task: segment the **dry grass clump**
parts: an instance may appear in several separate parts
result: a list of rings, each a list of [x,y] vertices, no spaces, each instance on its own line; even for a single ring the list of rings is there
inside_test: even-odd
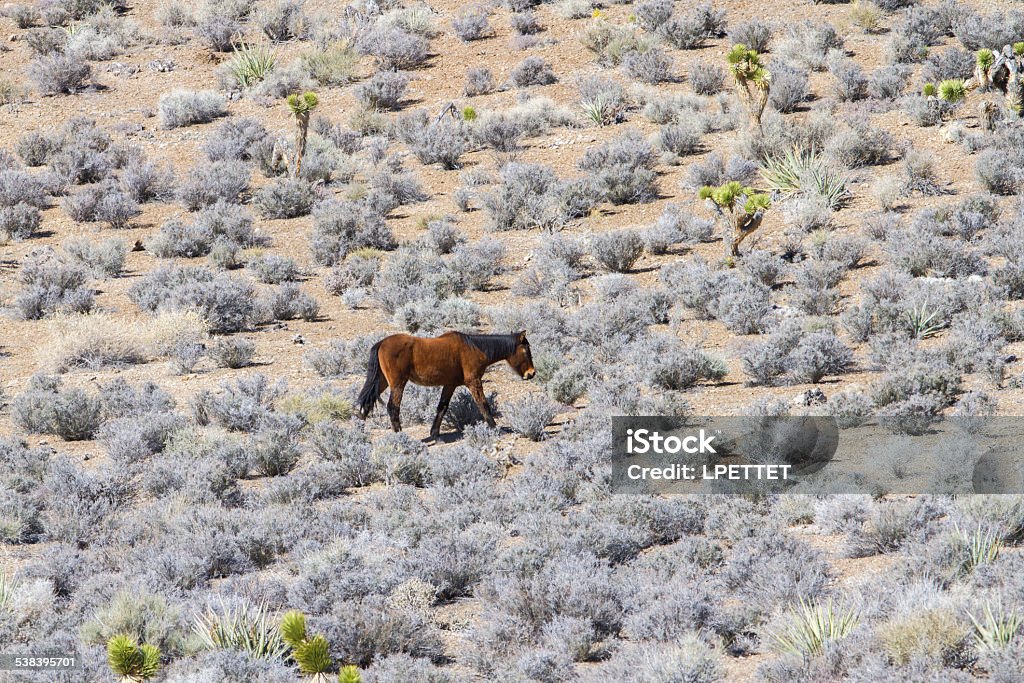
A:
[[[146,321],[136,321],[120,319],[106,313],[68,316],[54,319],[51,324],[53,331],[49,339],[38,349],[37,358],[41,368],[51,372],[64,372],[77,367],[94,368],[144,363],[171,355],[178,348],[184,345],[201,343],[207,336],[207,325],[195,311],[166,312]]]

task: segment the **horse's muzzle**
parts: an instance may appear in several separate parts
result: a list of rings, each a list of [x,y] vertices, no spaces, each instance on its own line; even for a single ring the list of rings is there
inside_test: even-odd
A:
[[[536,373],[535,369],[530,369],[525,372],[524,371],[523,377],[525,380],[529,380],[533,379]]]

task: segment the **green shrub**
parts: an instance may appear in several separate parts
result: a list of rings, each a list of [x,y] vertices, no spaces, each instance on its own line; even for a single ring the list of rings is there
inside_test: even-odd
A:
[[[902,666],[915,659],[922,658],[941,659],[961,648],[969,633],[965,625],[959,622],[950,610],[942,608],[936,608],[918,613],[912,613],[894,620],[880,627],[877,632],[885,651],[895,664]]]

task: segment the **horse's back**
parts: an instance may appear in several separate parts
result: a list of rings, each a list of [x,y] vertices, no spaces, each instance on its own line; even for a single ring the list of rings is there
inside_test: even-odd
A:
[[[463,351],[466,346],[464,338],[459,332],[450,331],[435,337],[420,337],[403,333],[392,335],[382,340],[379,353],[382,361],[389,371],[398,373],[419,384],[430,386],[436,386],[461,383],[463,378],[462,365]]]
[[[456,331],[448,331],[435,337],[422,337],[404,333],[397,333],[386,337],[380,342],[381,348],[396,349],[406,349],[415,347],[433,349],[456,349],[465,345],[464,336]]]

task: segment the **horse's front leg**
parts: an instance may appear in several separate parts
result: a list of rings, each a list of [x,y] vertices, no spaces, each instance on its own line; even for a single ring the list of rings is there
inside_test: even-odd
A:
[[[401,432],[400,413],[400,409],[405,383],[397,383],[391,387],[391,393],[387,405],[389,418],[394,432]]]
[[[489,426],[493,428],[496,427],[490,408],[483,390],[481,379],[467,381],[467,386],[481,414],[484,418]]]
[[[450,400],[455,390],[457,385],[445,385],[442,390],[435,418],[431,428],[430,435],[430,439],[438,439],[440,435],[440,430],[443,418],[449,406]]]

